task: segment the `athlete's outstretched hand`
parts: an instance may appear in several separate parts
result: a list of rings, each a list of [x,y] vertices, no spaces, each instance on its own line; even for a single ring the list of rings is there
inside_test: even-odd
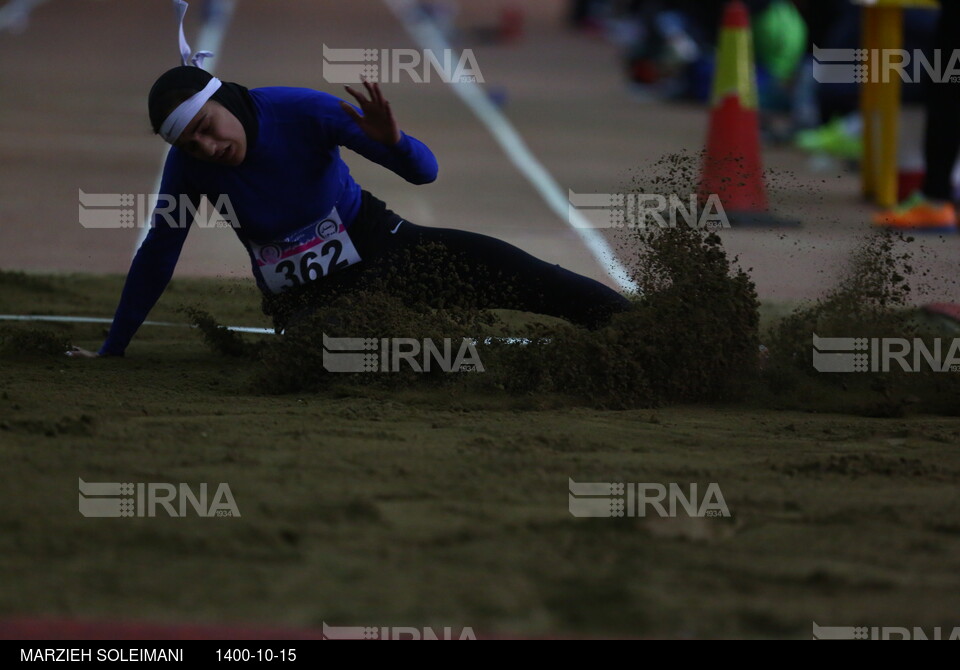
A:
[[[100,357],[98,353],[83,349],[79,347],[73,346],[65,353],[66,356],[76,358],[93,358]]]
[[[369,138],[390,146],[397,144],[401,138],[401,134],[394,116],[389,102],[383,97],[378,84],[364,80],[363,84],[369,95],[369,99],[361,92],[347,86],[346,91],[355,98],[363,114],[359,114],[353,107],[344,101],[340,103],[342,108],[348,113]]]

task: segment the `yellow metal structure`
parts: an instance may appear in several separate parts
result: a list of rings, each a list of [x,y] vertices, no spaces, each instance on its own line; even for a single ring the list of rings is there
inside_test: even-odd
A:
[[[902,82],[899,76],[888,77],[889,81],[875,81],[872,75],[861,87],[861,107],[864,124],[864,158],[862,168],[863,192],[866,197],[873,198],[878,205],[889,208],[897,203],[898,146],[900,105]],[[869,50],[882,49],[903,49],[903,9],[908,8],[922,8],[937,9],[940,5],[934,0],[851,0],[855,4],[863,6],[862,48]]]

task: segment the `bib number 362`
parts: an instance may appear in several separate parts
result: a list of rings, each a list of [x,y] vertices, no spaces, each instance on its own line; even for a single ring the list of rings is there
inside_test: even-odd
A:
[[[361,259],[335,208],[329,216],[304,228],[280,240],[261,245],[252,244],[257,264],[265,283],[273,293],[280,293],[320,279],[356,263]]]
[[[283,288],[294,288],[308,282],[313,281],[342,268],[348,267],[351,263],[346,260],[340,260],[343,250],[343,243],[339,240],[330,240],[322,245],[319,255],[312,250],[299,255],[299,263],[292,259],[286,259],[276,264],[275,272],[283,275],[286,282]]]

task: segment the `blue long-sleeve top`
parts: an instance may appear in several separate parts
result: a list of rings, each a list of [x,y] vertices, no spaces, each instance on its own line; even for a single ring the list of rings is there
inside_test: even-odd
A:
[[[262,244],[294,232],[327,215],[335,207],[348,230],[360,209],[361,189],[340,156],[339,147],[346,147],[392,171],[413,184],[434,182],[438,171],[437,160],[426,145],[405,134],[396,146],[388,146],[369,138],[346,113],[335,96],[309,89],[273,87],[250,90],[258,118],[258,138],[240,166],[226,166],[200,161],[172,146],[167,155],[161,183],[161,194],[189,198],[195,211],[203,195],[214,205],[225,195],[236,218],[234,230],[251,257],[253,272],[261,290],[266,290],[251,250],[251,242]],[[192,221],[179,220],[186,208],[178,206],[162,217],[155,213],[152,226],[133,260],[109,334],[100,351],[100,355],[121,355],[170,281]]]

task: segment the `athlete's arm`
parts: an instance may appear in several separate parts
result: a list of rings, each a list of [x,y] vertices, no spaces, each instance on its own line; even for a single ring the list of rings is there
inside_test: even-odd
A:
[[[135,257],[128,274],[118,307],[106,340],[99,351],[100,355],[122,356],[129,343],[166,288],[173,274],[188,228],[173,228],[166,222],[155,223]]]
[[[99,351],[99,355],[122,356],[130,341],[160,297],[171,279],[183,245],[193,220],[185,206],[181,206],[180,198],[188,198],[194,212],[199,206],[200,195],[187,189],[180,165],[174,156],[175,150],[171,150],[164,168],[164,175],[161,181],[161,194],[169,194],[178,200],[172,211],[155,211],[151,229],[133,260],[108,336]],[[84,356],[79,352],[74,355]]]

